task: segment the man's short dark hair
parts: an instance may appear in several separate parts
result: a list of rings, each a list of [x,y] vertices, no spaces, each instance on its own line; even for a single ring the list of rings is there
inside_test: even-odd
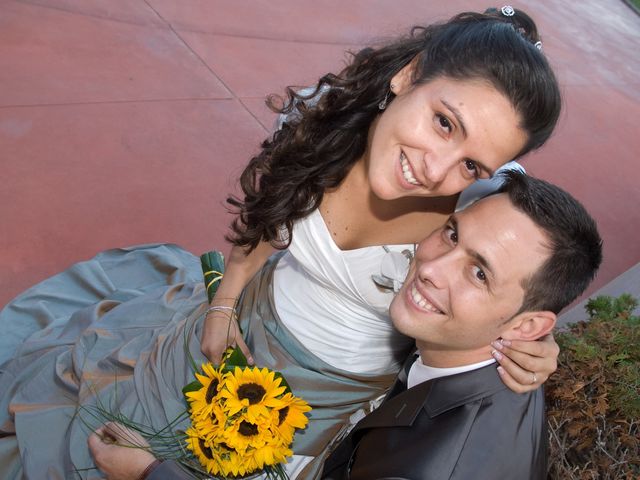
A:
[[[548,245],[550,255],[541,267],[523,283],[525,294],[520,311],[551,311],[557,314],[582,293],[593,279],[600,265],[602,258],[602,241],[595,221],[578,201],[560,188],[545,181],[514,171],[508,171],[503,174],[505,181],[498,193],[507,193],[513,205],[528,216],[535,224],[542,228],[549,240]]]

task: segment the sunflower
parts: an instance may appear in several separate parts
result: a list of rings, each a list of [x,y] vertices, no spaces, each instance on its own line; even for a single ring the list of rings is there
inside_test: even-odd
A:
[[[220,397],[224,400],[224,405],[228,415],[233,416],[241,412],[251,424],[259,424],[263,419],[270,420],[270,409],[279,408],[284,404],[277,398],[285,392],[285,387],[281,385],[281,378],[275,376],[274,372],[267,369],[260,369],[256,367],[243,369],[236,367],[234,371],[226,376],[219,393]]]
[[[268,443],[259,448],[247,450],[244,456],[251,459],[251,460],[256,466],[255,470],[261,470],[268,466],[272,466],[281,463],[285,463],[288,457],[293,456],[293,451],[288,446],[288,445]]]
[[[187,448],[191,450],[200,463],[209,474],[226,476],[243,476],[254,472],[258,470],[258,465],[251,456],[241,455],[222,441],[212,441],[202,437],[196,429],[190,428],[185,432],[187,436],[186,443]]]
[[[217,402],[217,396],[226,375],[222,373],[223,365],[218,369],[215,369],[211,363],[202,365],[203,374],[195,373],[196,378],[203,385],[199,390],[185,393],[188,401],[189,401],[192,419],[202,416],[207,417],[211,415],[213,407]]]
[[[244,415],[237,415],[232,422],[228,422],[226,427],[220,436],[228,446],[239,452],[244,454],[249,449],[254,449],[263,447],[272,439],[273,435],[270,422],[262,421],[258,423],[253,423]],[[260,418],[264,421],[264,416]]]
[[[227,417],[219,404],[214,402],[208,410],[210,414],[206,415],[201,412],[198,414],[191,413],[192,425],[198,433],[198,435],[209,440],[217,436],[224,431],[227,421]]]
[[[190,427],[184,432],[187,436],[186,443],[186,447],[193,452],[194,455],[205,469],[209,473],[218,473],[219,467],[218,462],[209,442],[205,438],[201,437],[196,429]]]
[[[293,395],[290,391],[284,395],[280,399],[283,405],[282,408],[277,409],[278,419],[278,427],[289,427],[293,429],[303,429],[307,426],[308,418],[305,413],[310,411],[311,407],[302,399]]]

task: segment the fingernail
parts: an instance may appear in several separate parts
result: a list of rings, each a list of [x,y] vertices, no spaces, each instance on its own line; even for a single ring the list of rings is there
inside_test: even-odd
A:
[[[492,341],[491,344],[494,348],[498,350],[502,350],[503,346],[503,345],[500,341],[496,340],[494,341]]]
[[[508,347],[511,346],[511,341],[506,339],[501,339],[500,342],[503,345]]]
[[[498,366],[497,369],[498,372],[500,376],[504,376],[505,374],[504,368],[502,366]]]
[[[495,350],[492,350],[491,354],[495,359],[499,361],[500,360],[503,358],[503,355],[499,352]]]

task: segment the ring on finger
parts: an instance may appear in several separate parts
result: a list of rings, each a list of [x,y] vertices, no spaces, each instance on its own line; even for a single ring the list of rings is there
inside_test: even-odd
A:
[[[532,381],[531,383],[532,385],[537,383],[538,381],[537,377],[535,373],[536,372],[532,372]]]

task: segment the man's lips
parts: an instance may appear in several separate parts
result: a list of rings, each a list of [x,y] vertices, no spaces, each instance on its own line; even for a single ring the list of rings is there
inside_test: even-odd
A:
[[[424,294],[419,291],[414,281],[409,290],[408,294],[412,302],[418,307],[423,310],[439,314],[445,313],[435,304],[433,300],[429,298]]]

